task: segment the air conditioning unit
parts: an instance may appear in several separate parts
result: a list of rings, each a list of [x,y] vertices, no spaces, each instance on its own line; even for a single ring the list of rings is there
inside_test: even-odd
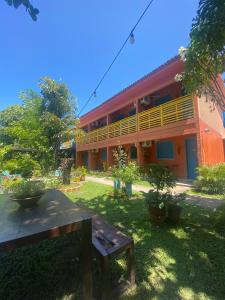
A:
[[[148,105],[150,102],[150,97],[148,96],[146,96],[142,98],[140,102],[142,105]]]
[[[143,148],[147,148],[152,146],[152,141],[146,141],[141,144]]]

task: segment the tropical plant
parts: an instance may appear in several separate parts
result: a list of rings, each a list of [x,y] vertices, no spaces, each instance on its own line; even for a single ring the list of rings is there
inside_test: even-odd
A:
[[[0,132],[1,148],[6,147],[7,153],[4,154],[4,160],[16,158],[15,152],[13,153],[8,147],[20,149],[25,149],[32,150],[32,159],[38,162],[45,173],[58,167],[60,149],[60,145],[64,142],[71,139],[74,134],[74,126],[76,126],[75,107],[75,102],[73,97],[64,83],[58,82],[46,77],[42,79],[40,86],[40,94],[31,90],[27,90],[21,93],[20,97],[23,102],[21,106],[17,105],[8,108],[0,112]],[[0,157],[2,154],[3,150],[0,150]]]
[[[115,149],[113,151],[113,155],[115,162],[116,166],[120,168],[122,168],[126,166],[127,160],[128,158],[127,154],[122,146],[121,145],[119,146]]]
[[[224,194],[225,190],[225,163],[221,163],[213,166],[201,166],[197,168],[198,174],[197,178],[194,182],[194,186],[196,190],[206,193],[211,194]]]

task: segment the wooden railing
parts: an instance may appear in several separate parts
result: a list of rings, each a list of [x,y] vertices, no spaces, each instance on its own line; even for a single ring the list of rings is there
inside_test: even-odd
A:
[[[194,117],[193,100],[190,96],[186,96],[171,101],[153,108],[147,110],[138,114],[124,119],[113,123],[85,134],[77,140],[77,145],[87,144],[97,142],[116,137],[125,135],[139,131],[141,131],[165,125],[190,118]]]

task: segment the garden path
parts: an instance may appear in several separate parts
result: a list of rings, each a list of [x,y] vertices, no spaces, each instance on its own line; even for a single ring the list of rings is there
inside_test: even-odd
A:
[[[224,201],[222,200],[215,199],[211,198],[207,198],[199,196],[193,195],[187,195],[186,200],[185,200],[188,204],[192,204],[195,206],[202,206],[200,207],[215,209],[221,205]],[[113,180],[106,178],[102,177],[86,176],[86,180],[97,183],[113,186]],[[181,183],[177,183],[174,189],[173,190],[174,193],[181,193],[185,192],[190,189],[191,185],[189,184]],[[147,193],[149,191],[149,187],[148,187],[141,185],[134,184],[133,187],[133,191],[138,192],[143,192]]]

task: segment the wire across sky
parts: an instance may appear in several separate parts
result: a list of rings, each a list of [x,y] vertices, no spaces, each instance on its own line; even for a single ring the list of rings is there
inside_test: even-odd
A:
[[[109,66],[103,74],[103,75],[100,79],[97,85],[89,97],[80,110],[78,114],[78,118],[79,117],[85,108],[92,99],[96,97],[98,88],[99,88],[103,81],[106,77],[113,65],[121,53],[129,39],[131,38],[134,39],[134,32],[136,28],[146,13],[153,2],[155,0],[151,0],[146,7],[137,21],[133,27],[130,31],[129,34],[125,40],[115,56]]]

